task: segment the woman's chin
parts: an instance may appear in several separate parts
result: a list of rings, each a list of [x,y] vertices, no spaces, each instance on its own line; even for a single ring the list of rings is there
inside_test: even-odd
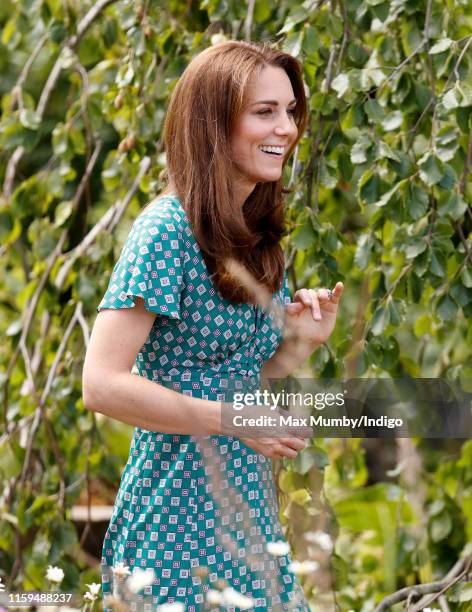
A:
[[[257,181],[262,183],[267,182],[273,182],[278,181],[281,177],[283,172],[279,171],[265,173],[258,178]]]

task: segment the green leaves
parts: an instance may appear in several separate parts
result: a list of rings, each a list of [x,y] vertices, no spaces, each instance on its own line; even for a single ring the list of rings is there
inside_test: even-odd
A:
[[[326,187],[332,189],[337,185],[338,181],[338,177],[337,172],[336,165],[334,161],[326,161],[324,158],[321,163],[320,172],[320,179],[322,184]]]
[[[51,548],[49,554],[49,562],[52,564],[57,563],[61,557],[65,554],[73,552],[74,548],[77,544],[77,533],[73,523],[56,520],[50,525],[49,531],[49,535],[51,543]]]
[[[451,39],[446,37],[440,40],[431,47],[428,54],[432,55],[441,53],[449,49],[453,43]]]
[[[433,248],[431,254],[430,266],[430,270],[433,274],[442,278],[446,275],[447,269],[447,263],[445,255],[439,248]]]
[[[379,124],[384,120],[386,116],[384,110],[376,100],[370,98],[364,105],[364,109],[367,115],[372,122]]]
[[[306,489],[297,489],[299,490],[292,491],[289,496],[291,501],[301,506],[305,506],[307,504],[311,501],[311,496],[310,492]]]
[[[401,111],[397,110],[390,113],[381,121],[381,125],[384,131],[387,132],[393,131],[397,129],[402,125],[403,121],[403,115]]]
[[[72,200],[59,203],[55,210],[55,221],[54,223],[55,227],[59,227],[63,225],[71,215],[73,208],[72,206],[73,204]]]
[[[378,144],[378,154],[376,159],[388,159],[393,160],[397,162],[401,161],[397,153],[392,150],[386,142],[380,141]]]
[[[426,314],[419,316],[416,320],[414,324],[414,332],[415,336],[419,338],[424,335],[432,333],[432,324],[431,317]]]
[[[293,463],[293,468],[298,474],[305,475],[313,468],[323,469],[329,464],[329,460],[325,451],[317,446],[308,446],[308,447],[299,453],[298,453],[297,457]]]
[[[452,521],[450,516],[448,512],[443,512],[438,516],[433,519],[430,524],[431,536],[433,542],[438,542],[445,539],[449,534],[452,528]]]
[[[435,306],[435,312],[439,319],[446,322],[453,322],[457,314],[458,308],[457,304],[454,299],[447,294],[445,294],[438,300]]]
[[[299,228],[293,235],[292,239],[293,243],[297,249],[303,250],[313,245],[316,240],[316,236],[313,228],[309,222]]]
[[[448,596],[448,601],[455,602],[468,602],[472,601],[472,582],[468,581],[470,582],[461,583],[455,586]]]
[[[298,24],[307,20],[308,15],[306,9],[303,7],[297,7],[294,12],[289,15],[285,22],[283,27],[277,32],[278,35],[285,34],[289,32]]]
[[[38,114],[32,110],[28,109],[24,109],[20,112],[19,117],[20,123],[26,128],[33,130],[37,130],[40,125],[40,118]]]
[[[376,206],[381,207],[386,205],[391,199],[394,195],[405,183],[405,181],[401,181],[394,186],[394,187],[384,194],[381,197],[377,202],[375,202]]]
[[[361,164],[367,161],[367,150],[372,146],[372,142],[367,136],[363,135],[352,145],[350,159],[353,164]]]
[[[390,315],[389,310],[384,306],[380,306],[382,307],[377,308],[372,318],[370,330],[376,336],[381,335],[385,330],[390,320]]]
[[[444,216],[450,217],[453,221],[457,221],[463,216],[466,211],[468,207],[467,203],[462,195],[455,192],[452,192],[442,205],[439,206],[438,211],[439,215]]]
[[[338,98],[342,98],[349,89],[350,84],[349,83],[349,78],[347,74],[341,73],[332,81],[331,85],[332,89],[336,91]]]
[[[82,301],[84,320],[90,328],[105,273],[111,270],[113,256],[135,216],[164,186],[163,126],[171,92],[194,56],[219,40],[247,38],[266,41],[301,58],[310,114],[292,173],[290,161],[283,181],[292,189],[285,197],[287,225],[291,233],[284,238],[298,287],[332,286],[342,278],[346,287],[332,336],[303,367],[318,377],[343,377],[348,371],[360,376],[443,376],[470,386],[472,355],[472,272],[463,241],[470,247],[470,208],[472,177],[466,168],[472,122],[472,86],[470,80],[470,45],[460,59],[469,37],[467,3],[433,4],[425,33],[427,3],[376,0],[336,3],[256,2],[251,22],[243,3],[205,0],[197,4],[138,2],[113,3],[99,14],[75,50],[63,46],[86,11],[60,0],[13,0],[0,6],[2,83],[0,129],[0,178],[5,183],[16,147],[26,148],[11,186],[11,194],[0,201],[0,327],[5,346],[0,353],[0,383],[8,389],[7,419],[11,425],[33,413],[36,404],[25,380],[28,370],[21,352],[7,382],[5,375],[25,323],[24,317],[60,235],[67,232],[63,253],[41,291],[26,344],[26,355],[34,356],[37,391],[40,395],[75,307]],[[297,547],[313,512],[341,528],[335,588],[340,610],[374,609],[393,585],[433,580],[460,555],[463,541],[472,533],[472,504],[467,493],[472,485],[471,447],[465,444],[459,461],[459,444],[414,443],[428,478],[418,477],[418,486],[424,485],[423,515],[429,518],[420,560],[416,555],[419,545],[407,526],[412,522],[411,493],[403,478],[410,465],[404,463],[387,472],[377,459],[390,451],[386,442],[318,439],[286,465],[280,484],[287,499],[281,510],[290,536]],[[102,480],[116,488],[129,448],[129,430],[118,422],[95,423],[83,410],[81,387],[85,326],[77,325],[61,358],[46,407],[66,472],[66,487],[78,481],[66,494],[66,513],[84,491],[80,479],[88,459],[94,488],[103,491]],[[77,590],[82,583],[75,564],[78,541],[72,523],[57,518],[58,471],[46,432],[41,426],[33,440],[31,480],[12,492],[12,505],[0,516],[0,555],[6,568],[13,567],[17,526],[24,535],[25,579],[32,590],[40,587],[45,564],[61,563]],[[144,155],[153,159],[113,236],[102,230],[68,272],[61,291],[53,285],[60,267],[111,206],[126,197]],[[0,446],[0,483],[7,489],[24,467],[24,432]],[[42,118],[37,107],[59,52],[63,61],[61,74],[51,91]],[[43,33],[47,36],[20,89],[12,90]],[[82,194],[77,195],[98,138],[103,146]],[[470,586],[466,583],[444,595],[453,602],[470,601]],[[76,452],[91,440],[90,453]],[[15,591],[25,587],[18,576]]]
[[[410,182],[409,181],[407,188],[403,191],[404,196],[403,200],[405,208],[410,219],[416,221],[425,215],[429,206],[429,201],[428,194],[423,187],[419,187]]]
[[[444,169],[443,162],[433,153],[428,153],[418,162],[419,168],[419,176],[428,187],[435,185],[444,177]]]
[[[361,203],[369,205],[374,205],[379,208],[386,206],[392,199],[398,191],[403,189],[406,184],[406,180],[400,181],[394,185],[391,189],[382,193],[385,189],[385,184],[381,179],[378,173],[376,173],[374,169],[367,169],[362,175],[359,180],[358,187],[358,198]]]
[[[359,239],[354,260],[355,264],[359,267],[360,270],[365,270],[367,267],[370,260],[371,252],[374,242],[373,238],[368,234],[362,234]]]
[[[378,200],[381,184],[378,174],[369,169],[362,175],[358,185],[358,197],[361,202],[367,204],[372,204]]]
[[[300,54],[304,37],[304,29],[299,32],[293,32],[287,35],[284,41],[283,46],[283,50],[297,58]]]

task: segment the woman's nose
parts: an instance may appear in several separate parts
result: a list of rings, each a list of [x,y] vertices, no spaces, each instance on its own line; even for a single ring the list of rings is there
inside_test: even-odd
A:
[[[286,115],[283,119],[283,114],[282,117],[275,128],[275,132],[280,135],[287,134],[297,133],[297,126],[293,120],[291,115]]]

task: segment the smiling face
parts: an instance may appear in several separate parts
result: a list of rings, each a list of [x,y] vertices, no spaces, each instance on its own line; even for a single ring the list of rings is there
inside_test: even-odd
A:
[[[294,111],[296,103],[292,86],[289,77],[283,69],[271,66],[263,68],[250,89],[248,102],[234,127],[231,140],[231,146],[235,167],[233,181],[235,197],[243,203],[258,182],[271,182],[279,180],[282,174],[282,164],[290,145],[297,139],[298,131],[294,118]],[[275,147],[271,152],[265,152],[260,148]]]

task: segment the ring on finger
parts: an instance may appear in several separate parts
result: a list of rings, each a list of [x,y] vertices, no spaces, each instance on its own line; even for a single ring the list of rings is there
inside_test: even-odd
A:
[[[330,289],[319,289],[318,292],[326,291],[327,292],[327,296],[330,301],[332,299],[333,291]]]

